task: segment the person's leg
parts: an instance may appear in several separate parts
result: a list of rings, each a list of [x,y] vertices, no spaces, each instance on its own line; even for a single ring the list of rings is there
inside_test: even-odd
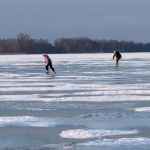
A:
[[[119,59],[121,58],[117,57],[116,60],[116,67],[118,67],[119,63]]]
[[[48,65],[45,66],[47,73],[49,72],[48,67]]]
[[[56,73],[52,65],[52,63],[49,64],[49,65],[52,70],[52,71]]]

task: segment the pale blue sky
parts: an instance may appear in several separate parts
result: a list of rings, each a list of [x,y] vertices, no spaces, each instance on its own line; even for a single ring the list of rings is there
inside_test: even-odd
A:
[[[144,42],[142,43],[150,42],[150,0],[0,0],[0,38],[16,38],[19,33],[24,33],[29,34],[31,38],[37,39],[41,38],[48,39],[50,43],[54,44],[53,43],[56,38],[67,37],[65,38],[84,37],[88,37],[92,39],[105,39],[109,40],[113,39],[121,41],[122,40],[132,40],[136,42]]]

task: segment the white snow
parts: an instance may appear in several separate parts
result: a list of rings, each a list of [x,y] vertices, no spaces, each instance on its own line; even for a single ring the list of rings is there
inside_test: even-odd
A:
[[[82,129],[78,129],[76,130],[71,130],[63,131],[60,135],[61,137],[66,138],[82,139],[87,138],[91,138],[104,136],[117,135],[133,134],[135,134],[139,132],[136,130],[127,131],[117,130],[106,130],[100,129],[90,130]]]
[[[150,107],[142,107],[140,108],[135,108],[135,111],[137,111],[144,112],[142,111],[146,112],[150,112]]]

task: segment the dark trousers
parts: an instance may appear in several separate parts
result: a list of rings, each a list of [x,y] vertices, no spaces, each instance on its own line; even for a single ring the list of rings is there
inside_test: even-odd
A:
[[[49,70],[48,67],[49,65],[51,69],[54,73],[55,71],[53,67],[51,62],[50,64],[49,62],[49,64],[45,66],[47,71]]]
[[[116,57],[116,67],[118,67],[119,63],[118,63],[121,57]]]

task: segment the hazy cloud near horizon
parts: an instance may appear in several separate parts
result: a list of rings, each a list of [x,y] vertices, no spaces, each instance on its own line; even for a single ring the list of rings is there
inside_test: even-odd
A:
[[[121,41],[122,40],[131,40],[137,42],[144,42],[142,43],[150,42],[150,16],[149,18],[150,11],[149,7],[150,5],[150,1],[146,0],[0,0],[0,19],[1,17],[0,26],[0,38],[16,38],[19,33],[24,33],[29,34],[31,38],[38,39],[40,38],[47,39],[53,44],[53,43],[56,38],[67,37],[65,38],[82,37],[88,37],[92,39],[106,39],[108,40],[113,39]]]

